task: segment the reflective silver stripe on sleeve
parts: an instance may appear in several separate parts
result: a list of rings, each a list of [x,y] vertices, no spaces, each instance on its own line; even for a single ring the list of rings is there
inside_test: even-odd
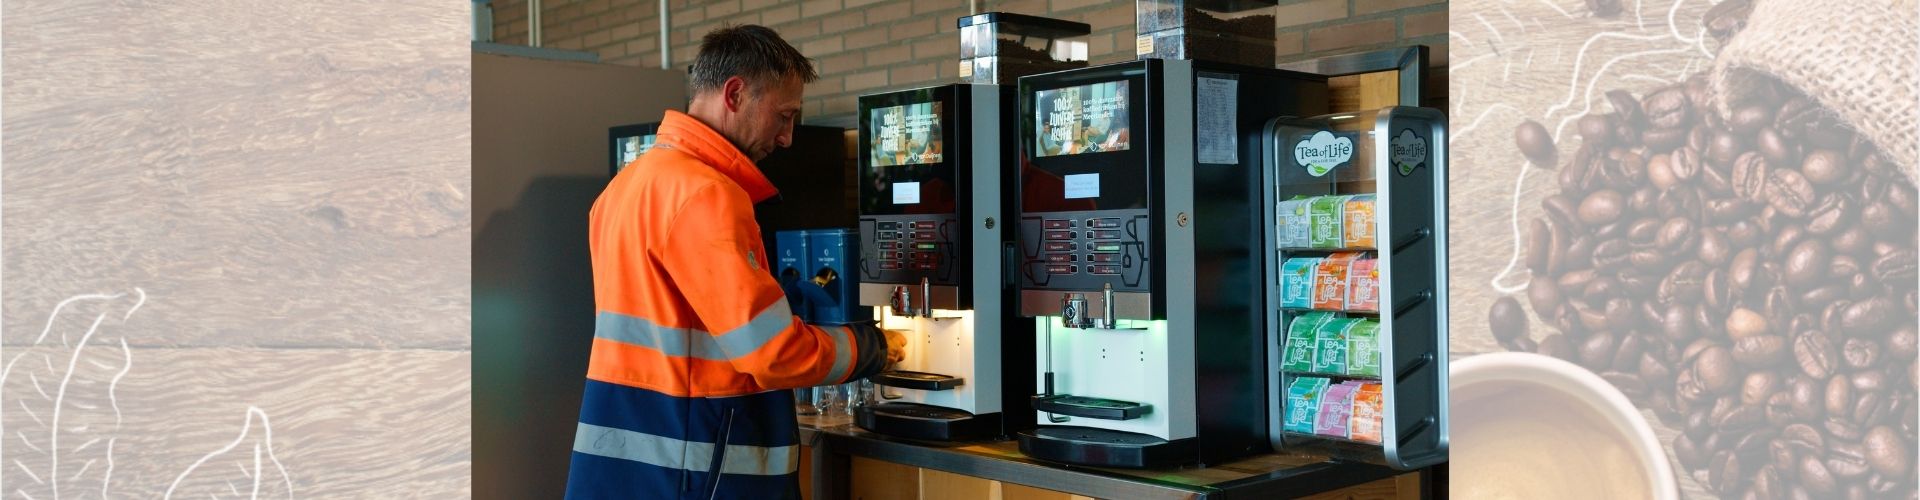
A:
[[[830,370],[820,385],[829,385],[841,383],[841,380],[848,376],[853,364],[852,353],[854,346],[852,328],[845,326],[830,326],[823,328],[833,340],[834,350],[834,360]]]

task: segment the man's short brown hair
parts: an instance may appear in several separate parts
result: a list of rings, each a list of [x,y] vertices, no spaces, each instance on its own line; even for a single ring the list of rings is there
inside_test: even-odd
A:
[[[689,91],[694,95],[717,89],[730,77],[739,76],[757,90],[786,78],[799,77],[803,83],[811,83],[819,77],[810,61],[771,29],[757,25],[722,26],[704,36],[689,75]]]

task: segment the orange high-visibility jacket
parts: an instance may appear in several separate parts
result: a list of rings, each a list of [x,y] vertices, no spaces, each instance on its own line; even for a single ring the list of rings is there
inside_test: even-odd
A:
[[[617,175],[591,208],[589,235],[598,315],[580,418],[573,449],[567,494],[568,498],[784,498],[797,494],[798,433],[791,388],[838,384],[875,374],[886,364],[885,338],[870,325],[814,326],[795,318],[776,279],[771,274],[752,206],[777,192],[753,163],[720,134],[688,115],[669,110],[659,127],[656,146]]]

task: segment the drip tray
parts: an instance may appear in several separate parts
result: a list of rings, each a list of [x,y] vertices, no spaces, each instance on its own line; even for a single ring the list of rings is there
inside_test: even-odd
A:
[[[858,408],[855,413],[855,425],[868,431],[891,436],[932,441],[968,441],[992,438],[1000,435],[1001,413],[978,415],[961,410],[915,403],[882,403]]]
[[[1198,452],[1196,441],[1191,439],[1169,441],[1150,435],[1089,427],[1069,426],[1042,426],[1035,429],[1019,433],[1019,448],[1023,454],[1036,459],[1085,466],[1135,468],[1155,468],[1177,465],[1195,460]]]
[[[934,391],[951,390],[960,386],[965,382],[962,378],[939,374],[920,372],[895,370],[880,373],[869,378],[872,382],[880,385],[899,388]]]
[[[1129,420],[1139,418],[1151,412],[1151,406],[1147,404],[1101,398],[1067,395],[1033,396],[1032,402],[1035,410],[1042,412],[1081,417],[1111,420]]]

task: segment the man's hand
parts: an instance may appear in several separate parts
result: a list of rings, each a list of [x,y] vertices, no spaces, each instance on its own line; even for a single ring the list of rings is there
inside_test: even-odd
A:
[[[884,334],[888,349],[888,364],[898,363],[906,358],[906,346],[907,338],[903,332],[895,330],[882,330]]]

